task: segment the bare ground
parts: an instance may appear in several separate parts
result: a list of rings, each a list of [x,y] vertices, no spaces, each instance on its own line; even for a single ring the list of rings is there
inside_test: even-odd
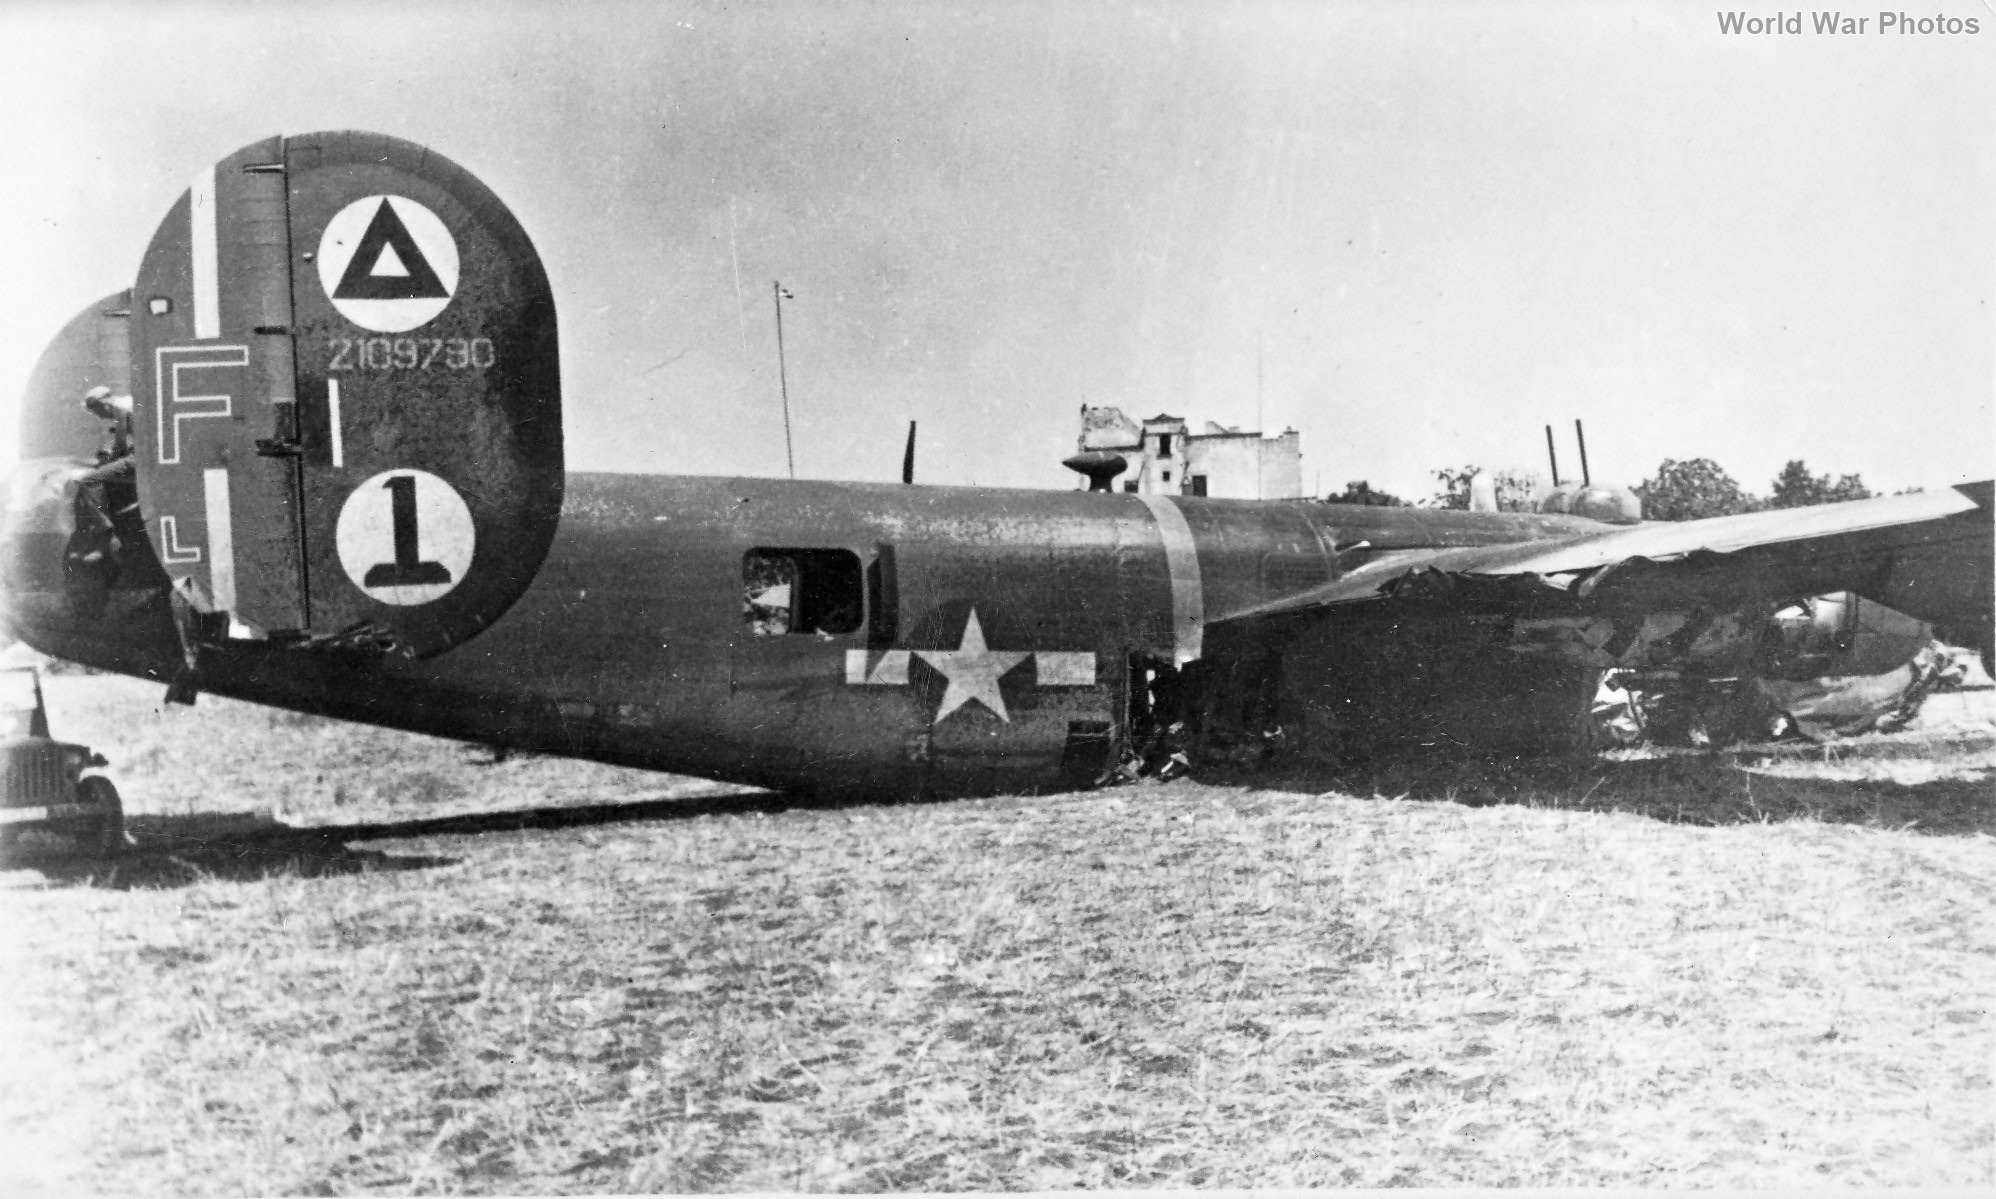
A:
[[[454,745],[204,699],[196,712],[157,710],[158,688],[115,678],[57,678],[49,686],[57,733],[99,745],[126,794],[140,850],[109,868],[31,844],[0,879],[0,1027],[15,1050],[0,1071],[0,1189],[161,1194],[1045,1189],[1075,1186],[1992,1184],[1996,975],[1996,725],[1989,695],[1941,698],[1916,733],[1835,748],[1620,757],[1573,764],[1433,759],[1353,771],[926,805],[809,805],[665,776],[529,758],[492,765]]]

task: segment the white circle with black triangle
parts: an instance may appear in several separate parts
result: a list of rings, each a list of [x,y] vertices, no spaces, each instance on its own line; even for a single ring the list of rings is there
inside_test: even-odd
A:
[[[460,262],[456,243],[445,223],[426,206],[404,196],[370,195],[346,205],[328,222],[320,242],[316,263],[324,292],[336,309],[350,321],[372,331],[391,333],[412,330],[438,316],[449,304],[458,286]]]

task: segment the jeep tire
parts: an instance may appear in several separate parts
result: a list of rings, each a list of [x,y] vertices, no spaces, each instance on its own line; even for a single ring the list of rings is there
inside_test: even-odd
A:
[[[76,836],[79,847],[93,857],[103,859],[113,858],[122,853],[126,845],[122,803],[114,784],[107,778],[92,776],[81,779],[78,785],[78,802],[90,810],[78,823]]]

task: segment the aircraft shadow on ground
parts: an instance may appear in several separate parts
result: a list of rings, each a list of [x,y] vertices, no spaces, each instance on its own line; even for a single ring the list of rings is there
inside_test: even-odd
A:
[[[1766,772],[1769,764],[1826,770],[1879,758],[1836,749],[1772,752],[1764,746],[1644,757],[1528,757],[1431,752],[1334,765],[1291,762],[1254,771],[1201,771],[1195,781],[1214,785],[1373,796],[1476,807],[1501,806],[1637,815],[1667,823],[1720,826],[1806,820],[1955,836],[1996,833],[1996,804],[1990,803],[1989,744],[1914,748],[1900,759],[1913,765],[1904,782],[1887,778],[1796,777]],[[4,865],[37,870],[49,884],[121,890],[173,888],[206,881],[252,882],[276,877],[315,878],[451,866],[460,858],[355,847],[360,843],[694,819],[876,805],[877,799],[748,791],[716,795],[501,810],[435,817],[300,827],[268,822],[218,830],[214,815],[134,817],[131,850],[111,861],[89,860],[58,839],[12,846]],[[1140,799],[1142,788],[1104,790]]]
[[[369,841],[536,830],[554,830],[622,823],[683,820],[712,816],[759,814],[770,815],[797,810],[873,805],[882,801],[860,797],[843,798],[763,791],[743,791],[712,795],[497,810],[439,817],[321,826],[313,831],[345,840]]]
[[[1832,746],[1806,750],[1747,747],[1714,751],[1682,751],[1654,757],[1510,757],[1439,754],[1325,768],[1290,766],[1240,780],[1258,786],[1451,803],[1474,807],[1505,805],[1586,812],[1625,812],[1668,823],[1716,826],[1807,820],[1944,835],[1996,835],[1996,803],[1992,805],[1988,745],[1978,748],[1938,747],[1932,752],[1887,757],[1899,770],[1880,769],[1881,758]],[[1835,777],[1839,774],[1871,773],[1880,777]]]
[[[63,838],[38,839],[13,846],[6,856],[6,867],[39,871],[49,884],[121,890],[174,888],[206,881],[252,882],[274,877],[321,878],[372,872],[429,869],[457,864],[458,858],[357,848],[357,843],[534,830],[546,830],[860,805],[879,801],[793,795],[758,791],[708,796],[502,810],[437,817],[297,827],[268,821],[231,824],[213,815],[134,817],[129,825],[130,847],[121,857],[96,861],[80,854]]]
[[[374,872],[426,869],[454,864],[456,859],[435,856],[396,854],[355,848],[316,829],[271,828],[254,833],[189,836],[173,833],[170,820],[148,822],[167,825],[133,837],[127,851],[115,858],[97,859],[82,854],[53,838],[49,845],[17,844],[6,857],[6,867],[39,871],[49,884],[117,890],[167,889],[211,881],[249,882],[276,877],[319,878]]]

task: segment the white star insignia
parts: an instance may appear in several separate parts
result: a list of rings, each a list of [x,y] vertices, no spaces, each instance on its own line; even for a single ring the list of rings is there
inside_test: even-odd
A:
[[[974,607],[970,612],[958,648],[954,650],[916,650],[913,654],[945,676],[947,686],[934,718],[935,724],[971,701],[980,702],[1007,724],[1010,719],[999,685],[999,679],[1031,656],[1031,652],[1002,652],[988,650]]]

